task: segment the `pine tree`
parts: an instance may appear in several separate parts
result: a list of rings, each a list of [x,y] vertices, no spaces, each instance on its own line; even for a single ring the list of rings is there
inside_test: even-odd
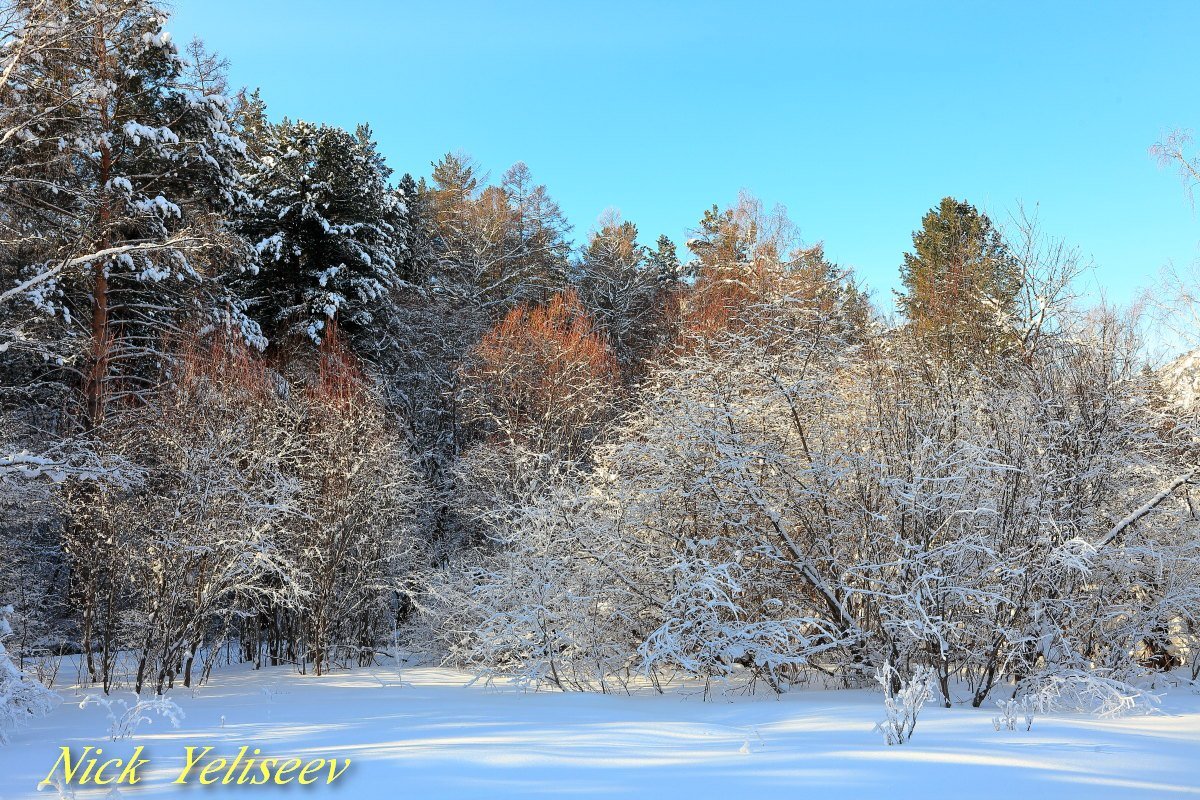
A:
[[[706,211],[687,246],[697,258],[689,266],[697,278],[687,301],[686,318],[689,329],[716,331],[721,329],[742,310],[780,291],[784,277],[792,266],[791,257],[799,247],[797,231],[781,205],[766,213],[761,201],[743,191],[735,204],[723,210],[715,205]]]
[[[448,153],[432,165],[432,174],[431,203],[440,215],[438,221],[443,227],[453,228],[452,218],[476,198],[480,187],[480,177],[474,161],[464,154]]]
[[[924,216],[921,229],[913,233],[913,252],[905,254],[900,276],[906,290],[897,294],[898,305],[910,322],[915,333],[943,355],[952,359],[1001,352],[1011,342],[1008,328],[1021,280],[1019,267],[989,218],[968,203],[947,196]]]
[[[132,395],[141,396],[162,355],[162,341],[190,318],[220,317],[221,304],[208,290],[211,277],[244,261],[237,237],[230,236],[223,219],[244,203],[236,165],[243,145],[229,126],[226,98],[220,94],[219,63],[195,47],[191,64],[181,57],[164,26],[167,17],[147,0],[119,0],[103,4],[17,2],[13,5],[22,21],[0,102],[0,174],[5,188],[0,200],[0,275],[9,287],[0,297],[0,313],[6,313],[20,354],[58,366],[84,390],[88,423],[98,425],[110,403]]]
[[[266,150],[270,125],[267,115],[267,107],[258,88],[250,92],[240,91],[235,99],[231,120],[245,146],[245,155],[253,162],[245,166],[251,167],[266,154]]]

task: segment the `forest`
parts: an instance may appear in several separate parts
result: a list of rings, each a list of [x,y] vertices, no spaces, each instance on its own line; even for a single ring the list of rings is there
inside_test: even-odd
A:
[[[719,692],[734,679],[768,694],[810,685],[902,689],[925,675],[940,705],[962,686],[974,706],[1016,696],[1070,708],[1121,710],[1144,702],[1144,678],[1176,669],[1200,678],[1200,523],[1189,491],[1200,478],[1200,423],[1185,361],[1163,372],[1137,310],[1096,302],[1079,288],[1088,260],[1026,215],[996,222],[965,199],[935,197],[913,212],[912,248],[895,256],[903,290],[881,298],[800,235],[788,214],[745,193],[703,209],[685,245],[610,212],[580,237],[523,162],[494,177],[462,152],[429,164],[386,164],[372,131],[272,116],[259,93],[229,86],[225,62],[198,41],[180,45],[166,33],[167,15],[149,0],[0,0],[0,607],[0,729],[36,709],[67,655],[78,656],[86,683],[151,695],[204,683],[219,663],[317,674],[386,662],[402,651],[532,688],[618,693],[639,682],[662,688],[683,675]],[[1151,149],[1187,182],[1200,183],[1200,163],[1177,134]]]

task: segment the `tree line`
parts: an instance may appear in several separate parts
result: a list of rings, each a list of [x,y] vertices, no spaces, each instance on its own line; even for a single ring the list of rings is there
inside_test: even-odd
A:
[[[682,257],[666,235],[647,246],[635,224],[608,212],[576,248],[563,212],[520,162],[493,181],[465,154],[446,154],[424,179],[392,173],[370,130],[270,117],[258,91],[230,93],[223,62],[196,41],[180,49],[165,30],[167,15],[148,1],[3,0],[0,24],[0,601],[13,603],[7,651],[21,668],[50,681],[61,654],[79,654],[85,681],[157,692],[202,681],[222,658],[322,672],[389,659],[402,645],[477,671],[567,689],[614,691],[636,680],[748,678],[776,691],[815,680],[861,684],[886,664],[898,681],[918,667],[933,669],[944,701],[982,702],[996,690],[1112,709],[1137,701],[1145,677],[1184,665],[1200,675],[1200,538],[1189,494],[1197,460],[1194,409],[1179,405],[1149,368],[1136,319],[1077,295],[1082,259],[1024,217],[1002,228],[968,202],[946,197],[925,214],[901,263],[896,319],[879,313],[854,275],[799,239],[794,223],[749,195],[704,211]]]

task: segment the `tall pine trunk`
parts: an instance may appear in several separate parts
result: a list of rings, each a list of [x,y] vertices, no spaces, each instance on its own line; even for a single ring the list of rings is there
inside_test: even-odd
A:
[[[89,424],[93,429],[104,419],[105,384],[109,367],[110,348],[109,328],[108,283],[104,262],[94,265],[91,332],[92,338],[92,359],[86,387],[86,395]],[[110,247],[109,227],[112,215],[109,199],[109,185],[112,169],[112,154],[107,139],[102,138],[99,145],[100,165],[97,181],[100,203],[98,217],[99,224],[98,251]],[[97,81],[105,82],[109,73],[109,59],[103,22],[98,21],[94,42],[94,50],[97,61]],[[97,100],[101,129],[107,133],[111,125],[107,95]]]

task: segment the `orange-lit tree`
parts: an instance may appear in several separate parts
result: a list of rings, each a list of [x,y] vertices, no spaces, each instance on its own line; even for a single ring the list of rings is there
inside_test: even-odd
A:
[[[986,214],[967,203],[947,196],[923,217],[921,229],[913,233],[913,252],[905,254],[901,274],[905,290],[896,294],[899,307],[909,321],[911,330],[931,352],[952,361],[975,361],[1010,350],[1014,344],[1016,302],[1022,286],[1021,267]]]
[[[849,279],[849,273],[827,260],[822,245],[803,246],[797,229],[782,206],[766,211],[761,201],[744,192],[733,206],[720,211],[716,205],[706,212],[688,246],[696,258],[692,265],[697,280],[681,301],[683,344],[712,343],[724,333],[748,332],[770,323],[762,317],[784,310],[795,325],[816,326],[846,336],[852,328],[864,329],[871,315],[868,300]]]
[[[572,289],[554,295],[544,304],[523,304],[511,310],[476,346],[463,372],[463,409],[465,421],[489,439],[537,453],[554,454],[569,459],[579,456],[610,412],[613,396],[619,383],[619,369],[608,343]]]

